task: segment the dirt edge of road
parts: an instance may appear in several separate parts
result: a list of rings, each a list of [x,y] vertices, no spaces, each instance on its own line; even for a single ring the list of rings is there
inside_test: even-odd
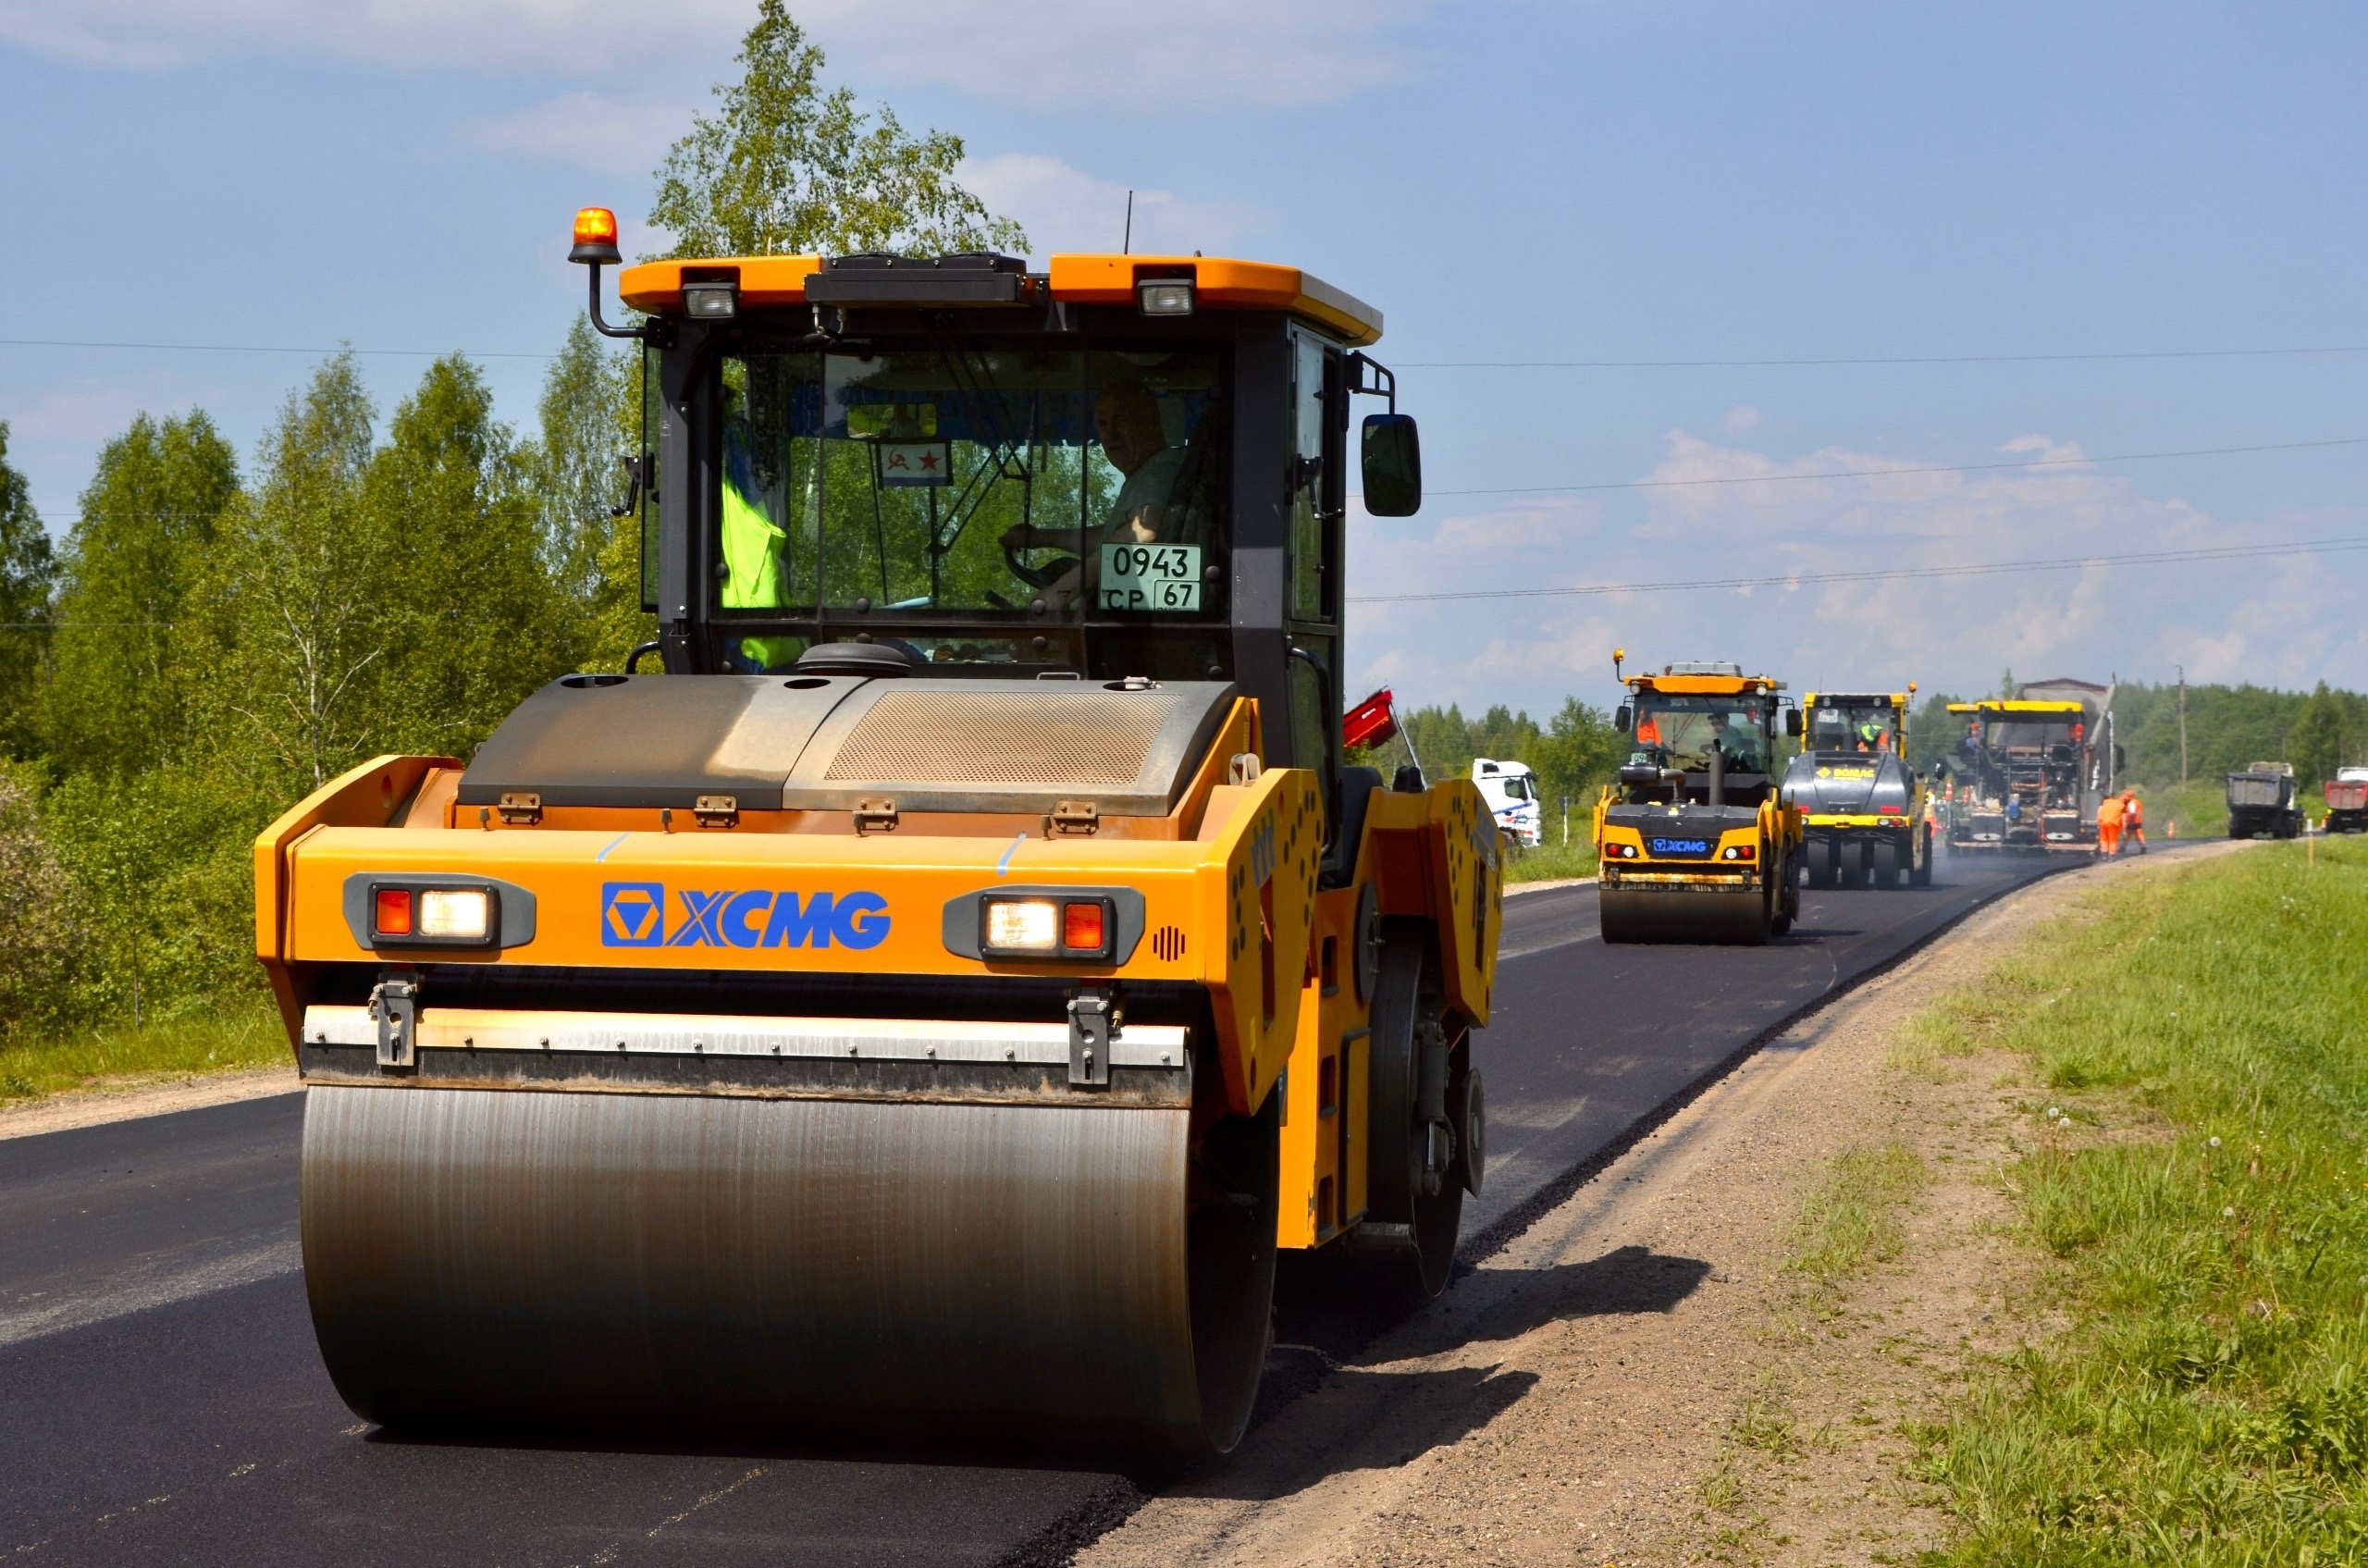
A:
[[[239,1069],[191,1077],[105,1083],[0,1108],[0,1140],[70,1130],[295,1092],[300,1086],[293,1063],[259,1069]]]
[[[1918,1049],[1909,1023],[1954,989],[1973,984],[2049,920],[2072,915],[2100,879],[2147,874],[2183,857],[2120,861],[2041,880],[1990,904],[1890,969],[1784,1029],[1450,1289],[1254,1431],[1226,1467],[1166,1488],[1070,1560],[1085,1568],[1179,1563],[1285,1565],[1870,1563],[1904,1561],[1944,1538],[1941,1500],[1914,1478],[1908,1428],[1950,1394],[1973,1357],[2009,1352],[2058,1327],[2029,1311],[2030,1263],[2005,1237],[2011,1215],[1998,1175],[2014,1142],[2045,1137],[2042,1105],[2027,1091],[2019,1062],[2002,1054],[1943,1060]]]

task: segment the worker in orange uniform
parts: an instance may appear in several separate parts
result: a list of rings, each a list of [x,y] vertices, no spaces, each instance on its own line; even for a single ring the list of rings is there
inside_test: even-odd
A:
[[[2122,802],[2119,796],[2107,796],[2100,802],[2096,821],[2100,854],[2109,857],[2118,856],[2122,821]]]
[[[2122,817],[2121,829],[2123,837],[2134,841],[2140,854],[2148,852],[2143,829],[2144,821],[2142,804],[2131,790],[2125,790],[2121,797]]]

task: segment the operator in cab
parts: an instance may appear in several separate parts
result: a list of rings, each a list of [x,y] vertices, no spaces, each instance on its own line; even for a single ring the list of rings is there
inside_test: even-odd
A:
[[[1141,384],[1124,383],[1104,389],[1095,402],[1095,430],[1108,462],[1122,476],[1122,484],[1098,538],[1088,545],[1087,560],[1094,559],[1098,543],[1145,544],[1179,541],[1172,497],[1188,449],[1168,444],[1157,400]],[[1073,549],[1076,532],[1021,524],[1005,530],[999,540],[1006,549]]]

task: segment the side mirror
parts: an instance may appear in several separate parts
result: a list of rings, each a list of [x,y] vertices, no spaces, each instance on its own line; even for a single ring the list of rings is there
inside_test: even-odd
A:
[[[1784,730],[1788,738],[1799,738],[1804,733],[1803,715],[1798,708],[1787,708],[1784,711]]]
[[[1618,733],[1626,734],[1632,730],[1634,720],[1634,713],[1631,705],[1623,703],[1617,708],[1613,719],[1613,726]]]
[[[1364,509],[1374,516],[1399,517],[1414,515],[1420,509],[1423,490],[1418,434],[1413,417],[1392,413],[1366,415],[1362,426],[1362,477]]]

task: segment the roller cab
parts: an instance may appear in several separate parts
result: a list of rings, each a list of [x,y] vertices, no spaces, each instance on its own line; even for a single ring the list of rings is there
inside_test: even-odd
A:
[[[1798,869],[1803,840],[1800,809],[1784,798],[1773,773],[1781,713],[1784,735],[1798,735],[1801,713],[1782,699],[1783,683],[1726,663],[1671,663],[1659,673],[1623,676],[1629,695],[1614,718],[1634,748],[1594,809],[1602,930],[1607,942],[1654,941],[1758,945],[1788,932],[1798,911]]]
[[[1805,877],[1813,887],[1929,885],[1931,874],[1932,836],[1926,779],[1906,759],[1906,717],[1917,685],[1910,682],[1905,693],[1807,693],[1801,706],[1805,730],[1802,751],[1787,766],[1782,790],[1783,800],[1802,813]]]
[[[1488,1014],[1502,892],[1495,821],[1469,781],[1397,782],[1341,763],[1339,682],[1347,466],[1361,458],[1369,508],[1411,512],[1421,489],[1412,422],[1388,406],[1351,428],[1352,396],[1393,398],[1374,310],[1294,269],[1201,258],[1056,257],[1046,274],[1002,257],[672,261],[624,270],[645,361],[647,435],[634,472],[647,600],[661,630],[627,673],[565,675],[526,700],[470,759],[381,757],[297,805],[256,843],[257,938],[308,1092],[302,1179],[306,1282],[327,1369],[354,1411],[387,1425],[744,1432],[802,1444],[875,1441],[1202,1455],[1227,1451],[1246,1423],[1264,1361],[1277,1249],[1339,1254],[1423,1291],[1445,1284],[1464,1194],[1484,1174],[1485,1109],[1473,1039]],[[608,263],[597,223],[576,259]]]

